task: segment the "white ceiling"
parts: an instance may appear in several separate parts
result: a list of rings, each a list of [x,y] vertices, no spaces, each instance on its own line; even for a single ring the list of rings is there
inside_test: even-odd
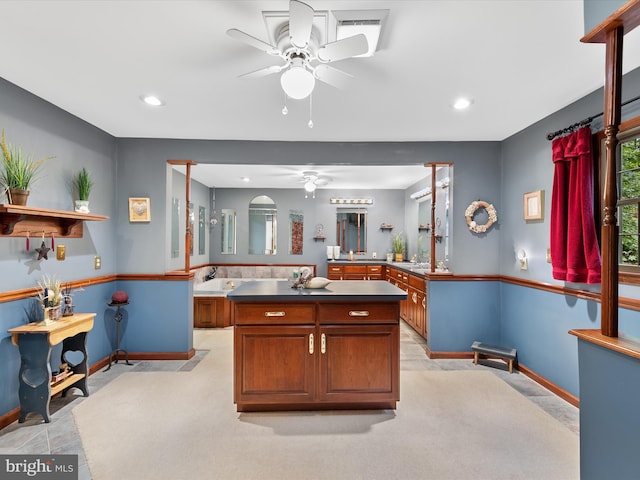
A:
[[[228,28],[236,28],[269,42],[262,11],[288,11],[289,1],[189,0],[87,1],[65,0],[1,0],[0,5],[0,46],[0,76],[115,136],[138,138],[221,139],[299,141],[500,141],[604,85],[604,46],[578,42],[583,35],[583,0],[469,0],[307,1],[316,11],[389,9],[378,50],[373,57],[348,59],[331,64],[354,76],[343,91],[318,82],[313,95],[313,129],[308,129],[308,102],[288,100],[289,115],[282,116],[283,97],[277,74],[257,79],[240,79],[238,75],[278,63],[277,59],[226,36]],[[625,37],[625,72],[640,65],[640,34],[637,29]],[[462,94],[474,98],[472,108],[464,113],[452,110],[451,102]],[[140,103],[139,96],[148,93],[159,95],[167,104],[155,109]],[[253,177],[261,173],[251,167]]]

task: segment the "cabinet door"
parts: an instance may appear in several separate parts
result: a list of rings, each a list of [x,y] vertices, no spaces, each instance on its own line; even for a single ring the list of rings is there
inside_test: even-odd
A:
[[[343,326],[321,326],[317,354],[319,354],[319,381],[318,398],[324,402],[396,402],[399,398],[399,325],[347,325]]]
[[[236,326],[234,333],[235,357],[234,401],[238,404],[238,410],[242,411],[242,405],[274,403],[303,403],[313,401],[316,396],[316,372],[314,351],[318,343],[315,337],[315,326],[280,326]]]
[[[216,306],[215,297],[194,297],[194,327],[199,328],[210,328],[216,326]]]
[[[414,319],[416,326],[416,331],[424,338],[426,338],[426,307],[425,294],[421,291],[417,291],[417,304]]]

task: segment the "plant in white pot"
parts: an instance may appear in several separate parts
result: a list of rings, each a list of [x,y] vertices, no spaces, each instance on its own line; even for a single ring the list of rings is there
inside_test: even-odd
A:
[[[75,201],[75,211],[82,213],[89,213],[89,196],[94,183],[88,170],[84,166],[80,171],[75,174],[73,178],[73,184],[78,194],[78,200]]]
[[[35,161],[28,155],[23,152],[21,148],[6,143],[3,129],[0,144],[2,155],[2,170],[0,173],[0,184],[5,193],[10,204],[25,205],[29,194],[29,188],[36,178],[41,164],[50,157]]]

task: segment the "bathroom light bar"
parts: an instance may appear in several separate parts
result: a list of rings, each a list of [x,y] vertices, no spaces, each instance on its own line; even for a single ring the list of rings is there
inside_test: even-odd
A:
[[[363,205],[361,204],[369,205],[373,204],[373,199],[369,198],[350,199],[346,198],[330,198],[330,204],[358,204]]]

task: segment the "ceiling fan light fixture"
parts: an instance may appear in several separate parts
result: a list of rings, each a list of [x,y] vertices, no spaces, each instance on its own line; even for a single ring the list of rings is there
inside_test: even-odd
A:
[[[309,96],[312,92],[315,86],[315,76],[303,66],[293,65],[281,75],[281,86],[288,97],[295,99],[303,99]]]
[[[304,185],[305,191],[310,193],[315,191],[316,189],[316,185],[314,181],[315,180],[309,179]]]

